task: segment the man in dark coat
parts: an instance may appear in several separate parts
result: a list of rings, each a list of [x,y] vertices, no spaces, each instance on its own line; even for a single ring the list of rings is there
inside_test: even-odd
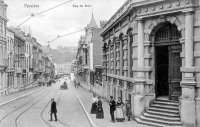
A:
[[[50,112],[51,117],[50,121],[52,121],[52,114],[54,114],[55,120],[56,121],[57,121],[57,117],[56,113],[57,113],[56,103],[53,98],[52,100],[51,98],[52,103],[51,104],[51,114]]]
[[[110,100],[111,99],[109,103],[110,107],[110,110],[111,120],[114,124],[115,121],[114,114],[115,109],[116,111],[116,103],[114,99],[113,100],[113,96],[110,96]]]

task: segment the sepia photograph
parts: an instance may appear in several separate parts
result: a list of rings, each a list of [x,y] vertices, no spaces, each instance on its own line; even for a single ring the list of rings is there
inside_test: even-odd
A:
[[[200,0],[0,0],[0,127],[200,127]]]

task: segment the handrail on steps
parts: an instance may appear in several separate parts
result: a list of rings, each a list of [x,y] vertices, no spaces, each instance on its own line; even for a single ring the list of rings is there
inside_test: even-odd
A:
[[[150,91],[143,96],[140,100],[143,100],[145,96],[146,97],[149,93],[151,93],[154,88],[153,86]]]

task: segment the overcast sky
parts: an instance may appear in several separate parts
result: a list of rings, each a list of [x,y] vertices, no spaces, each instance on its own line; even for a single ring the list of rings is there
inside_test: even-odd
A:
[[[93,7],[94,17],[98,25],[100,20],[106,20],[110,19],[113,14],[118,10],[125,1],[126,0],[74,0],[71,2],[66,4],[37,16],[36,16],[21,26],[21,27],[27,34],[29,31],[29,26],[31,30],[31,35],[37,38],[38,42],[43,45],[47,45],[47,42],[57,37],[57,35],[62,35],[76,31],[80,30],[87,26],[91,18],[92,13],[92,6]],[[7,8],[8,26],[18,26],[22,22],[29,17],[31,13],[38,13],[52,7],[67,1],[69,0],[3,0],[8,6]],[[51,48],[55,48],[61,45],[66,46],[77,46],[80,36],[84,34],[84,32],[79,32],[81,33],[74,34],[57,40],[51,43]],[[75,5],[91,5],[91,7],[72,7]],[[28,8],[27,5],[36,5],[36,8],[30,7]]]

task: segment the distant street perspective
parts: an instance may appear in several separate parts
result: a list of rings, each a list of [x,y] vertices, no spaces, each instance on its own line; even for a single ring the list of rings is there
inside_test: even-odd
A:
[[[200,0],[194,0],[88,0],[0,0],[0,127],[200,127]]]

